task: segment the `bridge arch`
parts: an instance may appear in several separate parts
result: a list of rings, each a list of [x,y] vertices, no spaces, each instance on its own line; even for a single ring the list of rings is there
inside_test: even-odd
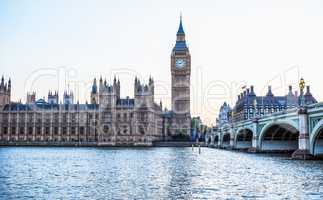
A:
[[[312,133],[310,137],[310,148],[311,154],[316,155],[323,155],[323,119],[321,119],[315,126],[313,129]]]
[[[214,134],[213,138],[214,136],[213,140],[213,144],[215,145],[218,145],[219,139],[219,135],[218,133]]]
[[[221,139],[222,143],[221,146],[224,148],[229,148],[230,146],[230,132],[226,131],[221,135]]]
[[[253,131],[251,129],[247,128],[240,128],[242,129],[238,129],[237,134],[236,132],[234,140],[235,148],[238,149],[247,149],[252,147],[252,145]]]
[[[289,120],[279,120],[281,121],[277,121],[266,124],[262,129],[259,135],[259,146],[260,150],[265,151],[293,151],[298,149],[298,142],[299,132],[298,125],[296,122]]]

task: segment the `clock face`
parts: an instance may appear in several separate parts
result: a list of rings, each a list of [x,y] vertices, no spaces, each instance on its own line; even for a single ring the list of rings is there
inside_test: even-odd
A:
[[[184,65],[186,64],[184,59],[176,59],[175,64],[176,68],[180,69],[186,66]]]

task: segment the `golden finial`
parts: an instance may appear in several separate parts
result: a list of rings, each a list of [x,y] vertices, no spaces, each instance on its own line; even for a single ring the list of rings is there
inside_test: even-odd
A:
[[[303,91],[305,87],[305,82],[303,78],[301,78],[300,81],[299,86],[301,91]]]

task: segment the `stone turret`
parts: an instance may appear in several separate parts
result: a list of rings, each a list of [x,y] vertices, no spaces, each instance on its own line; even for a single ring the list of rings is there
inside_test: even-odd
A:
[[[71,92],[65,91],[63,97],[63,104],[74,104],[74,96],[73,92],[69,91]]]
[[[36,92],[28,92],[27,95],[26,103],[29,104],[34,104],[36,101]]]
[[[11,82],[10,77],[7,83],[6,84],[4,78],[2,75],[0,86],[0,107],[1,107],[10,103],[11,99]]]
[[[270,97],[274,97],[274,94],[272,92],[272,87],[270,86],[268,86],[268,91],[266,95],[266,96]]]
[[[113,85],[116,89],[116,93],[117,99],[120,99],[120,80],[119,79],[117,80],[115,76],[114,78]]]
[[[221,106],[218,118],[219,119],[219,123],[222,124],[230,122],[232,113],[231,114],[232,110],[230,106],[230,105],[225,102],[223,102],[225,103]]]
[[[154,82],[152,78],[150,76],[148,84],[141,84],[140,80],[136,77],[135,80],[134,87],[135,105],[137,107],[152,107],[154,102]]]
[[[53,91],[49,91],[48,96],[48,103],[51,104],[58,104],[59,102],[59,98],[58,93],[57,91],[51,92]]]
[[[100,103],[98,101],[98,91],[96,78],[94,78],[92,87],[91,92],[91,96],[90,94],[91,98],[91,104],[96,104]]]
[[[101,77],[99,84],[99,103],[101,107],[115,107],[118,99],[120,98],[120,81],[115,78],[114,77],[113,84],[111,85],[107,84],[106,79],[104,82]]]

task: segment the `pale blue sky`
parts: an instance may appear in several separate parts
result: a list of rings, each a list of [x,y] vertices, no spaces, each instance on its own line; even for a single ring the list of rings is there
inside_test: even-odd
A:
[[[64,0],[46,1],[0,0],[0,65],[1,73],[12,78],[13,100],[25,100],[26,92],[31,90],[36,91],[38,97],[46,96],[49,89],[64,91],[67,87],[74,90],[78,99],[82,102],[89,98],[89,88],[93,78],[103,76],[109,79],[116,73],[121,77],[121,96],[133,95],[134,73],[147,80],[150,74],[156,80],[156,101],[162,100],[169,108],[170,88],[170,54],[175,41],[175,35],[178,27],[180,11],[182,12],[184,27],[192,58],[192,115],[201,115],[203,120],[209,124],[214,123],[219,105],[225,100],[233,105],[242,85],[255,85],[257,94],[264,94],[268,84],[272,84],[276,95],[284,95],[290,83],[296,89],[298,77],[303,76],[317,99],[322,102],[323,42],[323,2],[319,0],[275,0],[269,1],[247,0],[243,1],[239,0],[177,1],[170,0],[156,1],[141,0],[133,1],[116,1]]]

